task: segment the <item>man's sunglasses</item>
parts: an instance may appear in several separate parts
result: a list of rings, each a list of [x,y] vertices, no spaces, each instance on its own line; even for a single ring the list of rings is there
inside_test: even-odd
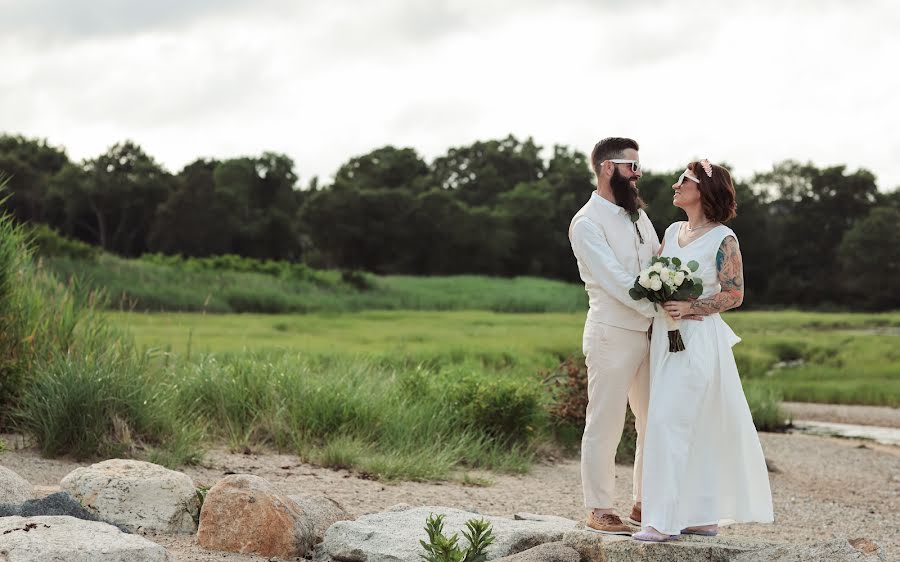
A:
[[[620,159],[609,159],[611,160],[606,160],[615,164],[631,164],[631,171],[635,173],[640,172],[641,168],[640,162],[638,160]]]

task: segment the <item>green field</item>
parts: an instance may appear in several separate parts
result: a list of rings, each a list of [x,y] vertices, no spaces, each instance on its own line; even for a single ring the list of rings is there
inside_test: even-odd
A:
[[[268,350],[286,350],[316,357],[375,357],[387,363],[422,363],[439,366],[473,361],[490,368],[512,371],[527,376],[558,363],[562,358],[579,353],[583,313],[508,314],[479,311],[366,311],[348,314],[270,315],[231,315],[108,313],[115,324],[130,328],[140,345],[173,352],[181,356]],[[734,348],[745,387],[774,389],[787,400],[900,406],[900,313],[873,314],[778,312],[737,312],[724,315],[726,320],[744,340]]]

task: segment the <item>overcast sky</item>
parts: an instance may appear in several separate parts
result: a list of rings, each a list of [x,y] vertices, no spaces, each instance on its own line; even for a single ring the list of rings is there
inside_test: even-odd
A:
[[[132,139],[173,172],[199,156],[230,157],[278,150],[293,158],[303,185],[315,174],[325,181],[349,158],[387,144],[413,147],[429,161],[452,147],[503,136],[533,137],[539,145],[566,144],[587,153],[602,136],[629,136],[639,140],[644,167],[659,170],[675,169],[697,156],[731,164],[742,178],[789,157],[823,166],[845,163],[853,170],[862,166],[875,173],[882,191],[900,184],[900,1],[758,0],[744,2],[673,0],[327,0],[0,0],[0,131],[44,138],[67,149],[72,159],[94,157],[119,140]]]

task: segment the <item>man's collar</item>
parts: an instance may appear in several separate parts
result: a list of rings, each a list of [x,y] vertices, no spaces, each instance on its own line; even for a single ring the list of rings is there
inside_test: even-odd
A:
[[[592,194],[591,199],[595,205],[598,205],[604,208],[610,212],[614,214],[627,214],[627,211],[623,208],[609,201],[594,191]]]

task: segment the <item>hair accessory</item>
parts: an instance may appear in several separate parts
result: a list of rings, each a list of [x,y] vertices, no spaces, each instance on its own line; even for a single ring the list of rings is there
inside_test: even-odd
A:
[[[700,164],[708,177],[712,178],[712,166],[710,162],[706,159],[700,160]]]

